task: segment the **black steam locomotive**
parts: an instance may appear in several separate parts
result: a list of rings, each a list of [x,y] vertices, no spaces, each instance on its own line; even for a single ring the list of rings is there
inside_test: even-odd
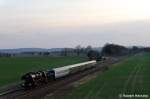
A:
[[[21,79],[24,81],[23,86],[25,89],[29,89],[34,88],[43,84],[45,84],[53,80],[69,75],[77,72],[82,71],[89,68],[97,66],[96,65],[95,66],[96,62],[95,60],[92,61],[90,61],[77,64],[66,66],[58,68],[56,68],[46,71],[30,72],[24,75],[23,75]]]

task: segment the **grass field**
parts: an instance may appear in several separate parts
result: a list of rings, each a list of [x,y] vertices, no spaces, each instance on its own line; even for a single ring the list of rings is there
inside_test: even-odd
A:
[[[150,99],[150,54],[146,53],[142,54],[140,54],[129,58],[119,63],[114,65],[111,69],[103,73],[98,75],[95,80],[91,80],[85,84],[81,85],[76,88],[66,96],[65,95],[64,99]],[[119,94],[122,95],[122,94],[129,95],[149,95],[149,97],[147,98],[141,98],[143,97],[137,98],[119,98]]]
[[[0,58],[0,86],[14,82],[19,81],[22,75],[27,72],[30,71],[34,71],[44,69],[44,70],[46,69],[50,69],[50,68],[62,66],[70,64],[78,63],[86,60],[86,58],[84,57],[28,57],[24,58]]]

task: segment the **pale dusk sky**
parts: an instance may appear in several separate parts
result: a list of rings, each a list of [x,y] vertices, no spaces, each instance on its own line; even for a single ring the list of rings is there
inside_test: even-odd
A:
[[[135,45],[146,46],[150,46],[150,0],[0,0],[0,48],[17,48],[34,47],[43,48],[66,47],[74,47],[79,44],[83,46],[91,45],[94,46],[102,46],[106,43],[113,43],[122,44],[128,46]]]

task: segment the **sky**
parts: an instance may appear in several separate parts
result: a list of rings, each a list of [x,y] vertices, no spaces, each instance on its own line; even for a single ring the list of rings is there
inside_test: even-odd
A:
[[[15,48],[25,48],[29,47],[40,48],[47,48],[70,47],[74,47],[78,45],[86,46],[91,45],[95,47],[102,46],[107,43],[114,43],[123,45],[128,46],[136,45],[143,46],[150,46],[150,4],[150,0],[0,0],[0,49]]]

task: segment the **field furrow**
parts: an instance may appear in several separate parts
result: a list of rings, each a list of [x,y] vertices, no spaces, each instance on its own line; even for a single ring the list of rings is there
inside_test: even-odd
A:
[[[110,69],[102,74],[98,74],[98,75],[95,79],[88,82],[83,85],[80,86],[72,91],[72,93],[63,99],[83,99],[83,97],[86,97],[86,99],[150,99],[150,58],[150,53],[142,53],[134,56],[129,57],[129,58],[124,60],[121,62],[116,64]],[[133,97],[127,98],[123,97],[123,94],[128,95],[144,95],[147,97]]]

